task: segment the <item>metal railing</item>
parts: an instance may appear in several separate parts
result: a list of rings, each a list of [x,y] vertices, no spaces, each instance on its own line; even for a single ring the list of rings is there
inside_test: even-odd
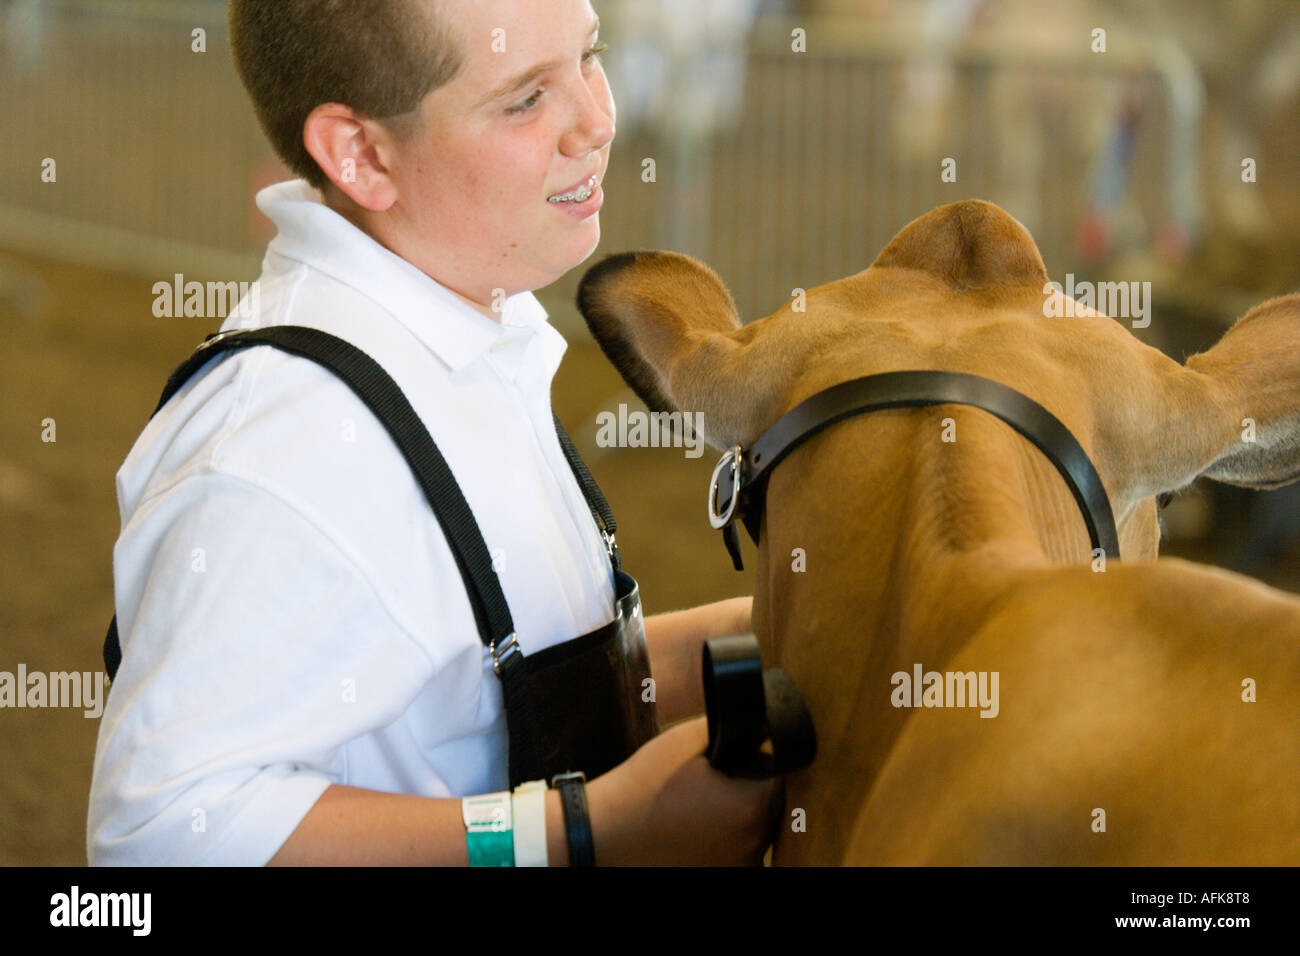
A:
[[[1196,175],[1202,93],[1198,76],[1176,47],[1158,42],[1104,54],[1048,55],[1033,49],[964,45],[944,51],[941,62],[917,37],[806,22],[809,52],[792,53],[788,24],[762,19],[750,38],[743,101],[726,129],[700,134],[665,125],[616,141],[607,186],[602,250],[657,246],[697,254],[726,278],[746,319],[774,311],[793,292],[864,269],[901,226],[939,203],[975,196],[998,202],[1031,229],[1053,274],[1070,264],[1073,236],[1086,209],[1106,123],[1127,89],[1139,86],[1148,105],[1134,156],[1130,191],[1149,218],[1173,221],[1192,239],[1200,223]],[[284,174],[260,131],[229,57],[223,3],[56,0],[0,4],[0,107],[7,128],[0,160],[0,243],[12,248],[163,277],[175,271],[238,278],[254,274],[271,229],[253,204],[253,192]],[[928,105],[914,95],[916,76],[940,70],[947,85],[946,98]],[[647,155],[658,159],[657,183],[643,183],[640,164]],[[940,162],[955,158],[957,182],[942,182]],[[190,51],[194,29],[205,29],[207,53]],[[57,183],[41,182],[44,159],[57,163]],[[551,292],[567,296],[581,269]],[[684,88],[668,91],[680,103],[693,94]]]
[[[682,175],[672,177],[657,210],[654,244],[692,253],[708,261],[731,285],[745,319],[770,313],[798,288],[806,288],[863,270],[904,224],[939,204],[973,196],[996,202],[1023,222],[1034,236],[1053,275],[1073,266],[1076,235],[1088,210],[1098,163],[1125,97],[1140,96],[1144,111],[1129,168],[1126,201],[1151,223],[1171,226],[1192,243],[1200,230],[1198,155],[1203,94],[1199,77],[1179,48],[1157,40],[1100,56],[1084,50],[1069,56],[1010,46],[966,45],[946,50],[941,61],[915,37],[838,25],[833,29],[808,26],[809,52],[793,53],[788,25],[766,22],[751,37],[745,96],[736,128],[711,138],[685,142],[666,129],[658,138]],[[924,105],[908,95],[909,79],[926,70],[947,72],[948,91],[939,116],[923,115]],[[955,159],[956,183],[941,180],[941,162]]]
[[[223,3],[148,3],[13,0],[1,8],[0,110],[4,117],[6,143],[0,155],[0,241],[9,247],[102,267],[153,275],[170,275],[172,271],[234,276],[256,271],[267,233],[252,202],[251,189],[275,165],[236,74],[228,50]],[[192,30],[205,30],[206,52],[192,52]],[[53,160],[54,182],[43,181],[48,160]]]

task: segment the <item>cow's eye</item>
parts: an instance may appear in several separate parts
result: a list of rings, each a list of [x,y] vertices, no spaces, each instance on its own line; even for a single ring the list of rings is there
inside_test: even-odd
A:
[[[1173,496],[1173,492],[1169,491],[1156,496],[1156,502],[1158,509],[1163,510],[1169,503]]]

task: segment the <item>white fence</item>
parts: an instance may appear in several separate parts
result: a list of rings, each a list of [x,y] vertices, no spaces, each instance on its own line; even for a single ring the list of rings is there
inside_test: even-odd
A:
[[[0,155],[0,236],[9,247],[104,267],[157,275],[180,272],[229,276],[256,272],[267,233],[252,202],[251,189],[267,171],[270,154],[235,73],[227,46],[224,3],[145,3],[12,0],[1,9],[0,113],[4,116],[5,144]],[[193,30],[205,30],[206,53],[192,52]],[[56,182],[42,181],[47,160],[53,160]]]
[[[1045,55],[1041,50],[961,46],[938,59],[914,38],[847,29],[808,29],[808,53],[793,53],[787,26],[768,23],[753,35],[739,123],[733,130],[693,144],[668,135],[665,145],[690,171],[670,181],[671,198],[657,205],[655,244],[701,255],[735,287],[738,303],[747,316],[772,312],[798,288],[806,288],[862,270],[904,224],[937,205],[962,198],[986,198],[1004,207],[1030,228],[1054,276],[1074,265],[1076,237],[1090,206],[1101,198],[1119,200],[1115,214],[1148,240],[1163,229],[1194,243],[1200,229],[1199,144],[1203,94],[1198,76],[1177,48],[1158,43],[1116,54]],[[1126,131],[1134,140],[1126,160],[1121,136],[1124,104],[1136,104],[1141,118]],[[1122,197],[1107,197],[1118,175],[1128,178]],[[949,158],[957,181],[944,182],[940,174]]]
[[[742,98],[725,129],[696,134],[673,126],[672,115],[652,129],[620,135],[609,174],[602,251],[653,246],[678,249],[704,258],[730,283],[746,318],[774,311],[798,287],[806,288],[863,269],[902,224],[940,203],[975,195],[996,201],[1031,228],[1054,275],[1071,264],[1073,238],[1099,186],[1099,168],[1125,96],[1143,104],[1127,170],[1133,213],[1152,224],[1173,223],[1191,240],[1199,227],[1197,169],[1201,92],[1197,75],[1173,47],[1154,45],[1104,55],[1049,56],[1032,49],[957,47],[938,57],[913,38],[806,23],[809,51],[795,54],[787,24],[762,19],[748,43]],[[252,192],[280,176],[229,59],[223,2],[139,3],[11,0],[0,8],[0,107],[7,131],[0,159],[0,242],[11,248],[159,276],[180,272],[238,278],[254,273],[270,229],[253,205]],[[689,103],[691,88],[670,88],[669,103]],[[644,158],[656,158],[656,182],[642,181]],[[207,53],[192,52],[193,30],[205,30]],[[940,179],[943,160],[955,160],[956,183]],[[41,181],[46,159],[56,162],[57,182]]]

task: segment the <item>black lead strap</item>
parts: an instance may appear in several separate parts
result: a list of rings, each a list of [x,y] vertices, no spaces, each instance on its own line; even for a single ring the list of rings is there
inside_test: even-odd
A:
[[[157,413],[194,373],[221,352],[266,344],[320,364],[345,382],[385,427],[409,465],[446,536],[466,588],[482,643],[492,651],[496,672],[501,679],[510,733],[511,779],[530,780],[543,776],[525,678],[524,656],[514,639],[514,624],[489,553],[470,508],[438,448],[400,388],[374,359],[345,340],[313,328],[286,325],[213,334],[171,374],[153,415]],[[561,446],[606,541],[612,567],[619,569],[620,561],[614,538],[616,526],[612,511],[566,432],[553,414]],[[115,676],[122,658],[115,615],[104,640],[104,662],[111,680]]]

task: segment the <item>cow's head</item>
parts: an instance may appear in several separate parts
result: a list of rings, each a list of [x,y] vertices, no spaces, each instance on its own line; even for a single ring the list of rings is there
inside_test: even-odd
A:
[[[1017,389],[1045,406],[1071,430],[1093,460],[1109,492],[1125,558],[1151,557],[1159,544],[1155,497],[1179,489],[1200,475],[1253,488],[1272,488],[1300,478],[1300,294],[1269,300],[1242,317],[1214,347],[1181,365],[1138,341],[1123,323],[1079,305],[1066,308],[1059,292],[1044,291],[1049,281],[1040,253],[1026,229],[994,204],[965,200],[938,208],[906,226],[864,272],[807,291],[805,304],[793,299],[770,316],[743,325],[725,285],[711,269],[688,256],[667,252],[633,252],[608,257],[588,271],[578,292],[578,305],[605,354],[651,410],[702,412],[703,438],[718,449],[752,444],[782,413],[823,388],[855,377],[903,369],[944,369],[982,375]]]

